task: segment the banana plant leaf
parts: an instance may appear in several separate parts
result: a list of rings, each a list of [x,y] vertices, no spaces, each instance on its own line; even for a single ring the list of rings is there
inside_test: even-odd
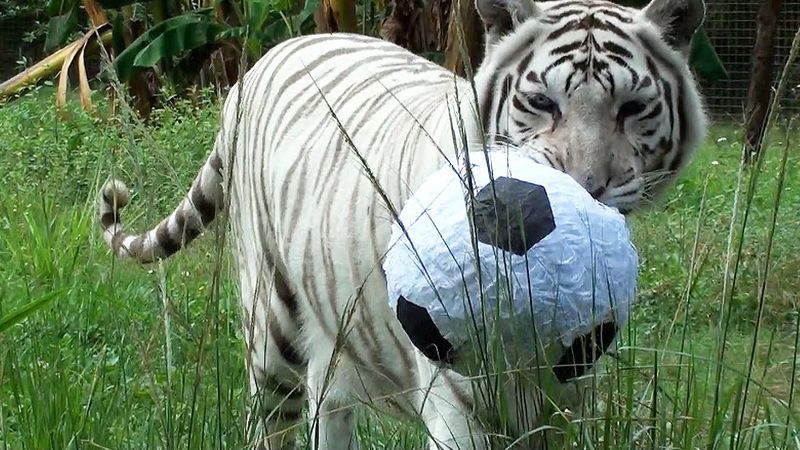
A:
[[[137,55],[133,63],[135,69],[142,69],[154,66],[163,59],[180,56],[189,51],[202,46],[216,42],[218,35],[228,27],[211,21],[200,21],[202,22],[189,23],[169,29],[148,43]]]
[[[70,35],[76,31],[78,27],[78,12],[77,7],[71,9],[65,13],[50,18],[48,23],[45,44],[45,50],[50,51],[56,49],[66,42]]]
[[[126,49],[124,34],[125,33],[124,26],[124,16],[121,14],[116,14],[112,21],[112,46],[114,50],[114,53],[118,55],[122,53]]]
[[[275,10],[268,12],[267,18],[263,22],[268,24],[259,29],[246,26],[233,27],[226,30],[219,35],[219,39],[234,38],[252,38],[258,40],[263,47],[269,48],[294,35],[312,33],[315,26],[313,14],[319,8],[320,0],[306,0],[303,9],[296,14],[291,16],[288,25],[284,20],[281,13]]]
[[[320,0],[306,0],[303,10],[297,15],[293,17],[293,23],[296,30],[302,34],[310,32],[315,25],[314,20],[314,12],[318,9],[321,2]]]
[[[169,56],[175,56],[216,39],[216,35],[226,28],[215,22],[205,14],[193,13],[174,17],[161,22],[148,30],[131,43],[125,50],[118,55],[113,64],[114,69],[121,82],[126,82],[130,80],[134,73],[143,68],[142,64],[153,62],[151,65]],[[167,33],[170,39],[176,39],[175,43],[164,39],[158,39]],[[115,31],[121,32],[121,27]]]
[[[245,17],[248,17],[247,21],[251,30],[258,30],[262,28],[272,9],[271,1],[267,0],[251,0],[246,2],[245,3]]]
[[[51,17],[63,14],[74,9],[78,7],[79,3],[79,0],[49,0],[45,7],[45,11],[47,15]]]

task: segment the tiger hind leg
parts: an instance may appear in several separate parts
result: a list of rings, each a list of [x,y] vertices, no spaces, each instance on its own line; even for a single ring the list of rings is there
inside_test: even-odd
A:
[[[244,328],[246,363],[251,395],[251,402],[247,426],[247,436],[257,450],[286,450],[295,448],[296,435],[303,425],[303,408],[306,400],[305,385],[306,362],[300,339],[301,322],[287,291],[275,286],[265,289],[262,283],[250,284],[247,275],[243,274],[241,284]]]

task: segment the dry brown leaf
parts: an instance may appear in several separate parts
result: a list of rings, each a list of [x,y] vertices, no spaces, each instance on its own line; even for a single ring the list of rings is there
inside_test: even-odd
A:
[[[63,62],[57,85],[56,98],[56,103],[58,110],[64,113],[63,109],[66,104],[66,95],[69,84],[69,70],[75,57],[78,53],[82,52],[85,47],[85,43],[87,39],[87,34],[75,43],[75,45],[66,56]]]
[[[84,59],[86,46],[86,42],[84,45],[79,55],[78,64],[79,86],[79,97],[82,108],[86,111],[91,111],[93,107],[91,99],[91,89],[89,85],[85,63]]]
[[[85,62],[85,54],[89,43],[95,38],[100,36],[100,42],[103,42],[103,36],[99,34],[106,28],[111,27],[107,22],[98,27],[93,29],[84,34],[84,36],[70,45],[73,46],[65,57],[62,65],[56,92],[56,105],[62,116],[67,116],[65,111],[67,91],[69,87],[69,70],[76,56],[78,56],[78,65],[77,63],[78,77],[79,97],[83,110],[90,111],[93,107],[91,100],[91,89],[89,85]]]

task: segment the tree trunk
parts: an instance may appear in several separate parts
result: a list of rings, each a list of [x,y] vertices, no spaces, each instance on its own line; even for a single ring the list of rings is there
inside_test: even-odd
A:
[[[475,69],[480,63],[483,57],[484,45],[484,29],[473,0],[453,0],[449,20],[447,43],[445,51],[445,67],[461,76],[473,74]]]
[[[148,71],[137,71],[128,82],[129,91],[135,104],[134,106],[141,118],[148,119],[152,110],[156,99],[155,93],[157,89],[149,83],[147,77]],[[126,48],[132,43],[134,39],[144,31],[138,24],[133,21],[133,7],[129,5],[122,8],[123,20],[123,38]]]
[[[446,46],[447,32],[447,19],[450,8],[450,0],[430,0],[419,4],[411,0],[391,0],[392,12],[382,23],[379,34],[383,39],[401,46],[415,53],[420,54],[432,52],[442,52]]]
[[[103,24],[108,22],[107,16],[104,10],[100,4],[95,0],[83,0],[82,2],[87,15],[92,23],[93,27],[99,27]]]
[[[351,33],[356,33],[358,30],[355,2],[354,0],[322,0],[315,14],[316,32],[321,33],[344,32]]]
[[[751,80],[748,91],[745,112],[746,135],[745,160],[755,159],[760,151],[760,144],[762,136],[765,131],[765,125],[770,101],[775,51],[775,41],[780,9],[782,0],[762,0],[759,9],[757,17],[757,33],[756,40],[752,55],[752,63]]]

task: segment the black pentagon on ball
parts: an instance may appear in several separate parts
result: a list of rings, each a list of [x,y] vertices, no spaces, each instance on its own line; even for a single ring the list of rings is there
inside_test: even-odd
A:
[[[579,337],[574,340],[569,348],[566,349],[558,362],[553,366],[552,371],[560,383],[564,383],[568,381],[581,376],[589,370],[593,365],[608,349],[614,341],[618,328],[615,322],[611,321],[602,323],[598,325],[589,333]]]
[[[478,241],[518,255],[523,255],[555,229],[553,213],[547,193],[543,186],[507,177],[499,177],[478,192],[472,205]]]
[[[425,308],[407,300],[402,295],[397,300],[396,314],[402,327],[414,346],[422,352],[425,356],[434,361],[452,364],[454,357],[454,349],[452,344],[443,336]]]

